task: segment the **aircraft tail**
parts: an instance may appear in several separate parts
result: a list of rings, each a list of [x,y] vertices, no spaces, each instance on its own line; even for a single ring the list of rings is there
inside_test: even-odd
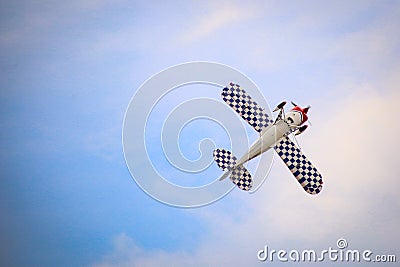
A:
[[[226,178],[226,177],[230,175],[230,180],[241,189],[245,191],[249,191],[252,186],[252,179],[250,174],[246,168],[242,165],[236,166],[237,159],[230,151],[223,149],[215,149],[213,153],[214,159],[218,166],[221,170],[225,171],[224,175],[219,179],[222,180]]]

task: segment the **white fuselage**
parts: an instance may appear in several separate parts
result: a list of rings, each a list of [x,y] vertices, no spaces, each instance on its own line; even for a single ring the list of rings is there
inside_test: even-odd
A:
[[[291,129],[301,125],[302,121],[301,113],[297,111],[289,111],[285,116],[285,120],[282,119],[278,121],[261,133],[260,138],[257,139],[246,153],[237,161],[236,166],[239,166],[256,157],[260,155],[276,145],[283,137],[290,133]]]

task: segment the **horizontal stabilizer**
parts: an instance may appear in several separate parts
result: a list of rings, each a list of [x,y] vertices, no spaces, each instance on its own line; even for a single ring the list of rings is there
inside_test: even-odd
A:
[[[246,168],[241,165],[241,166],[236,167],[232,172],[230,178],[233,183],[238,186],[241,190],[248,191],[252,188],[252,179],[250,174]]]
[[[241,189],[245,191],[249,191],[252,186],[252,179],[250,174],[247,169],[243,165],[235,166],[237,159],[230,151],[223,149],[214,149],[213,156],[215,161],[220,169],[227,172],[220,178],[220,180],[224,179],[226,176],[230,174],[230,180]]]

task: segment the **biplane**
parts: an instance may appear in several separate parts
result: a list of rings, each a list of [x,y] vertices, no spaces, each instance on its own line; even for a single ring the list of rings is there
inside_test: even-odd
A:
[[[291,134],[298,135],[304,132],[308,126],[304,124],[308,119],[307,113],[311,106],[303,108],[292,102],[293,107],[289,112],[285,113],[284,108],[286,101],[281,102],[272,112],[278,112],[276,119],[272,120],[265,110],[261,107],[237,84],[231,83],[223,89],[221,95],[223,100],[247,122],[252,127],[258,132],[260,136],[251,146],[249,150],[238,160],[230,151],[223,149],[214,149],[213,154],[214,160],[220,169],[225,172],[220,178],[221,181],[229,176],[231,181],[238,187],[245,191],[249,191],[252,187],[253,183],[251,175],[244,165],[244,164],[272,148],[283,161],[305,191],[310,194],[317,194],[321,192],[323,183],[321,175],[315,167],[306,157],[295,143],[289,138]]]

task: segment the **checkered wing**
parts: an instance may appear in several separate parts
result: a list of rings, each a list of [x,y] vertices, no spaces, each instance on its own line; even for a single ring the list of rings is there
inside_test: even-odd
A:
[[[231,83],[226,87],[224,88],[221,95],[224,101],[230,106],[245,120],[258,132],[260,132],[264,129],[268,127],[272,122],[269,117],[265,110],[258,105],[240,86],[236,84]]]
[[[322,189],[322,185],[323,183],[321,174],[317,170],[312,164],[304,155],[300,150],[288,137],[284,137],[275,147],[277,153],[288,167],[298,181],[307,193],[314,194],[318,194]]]

